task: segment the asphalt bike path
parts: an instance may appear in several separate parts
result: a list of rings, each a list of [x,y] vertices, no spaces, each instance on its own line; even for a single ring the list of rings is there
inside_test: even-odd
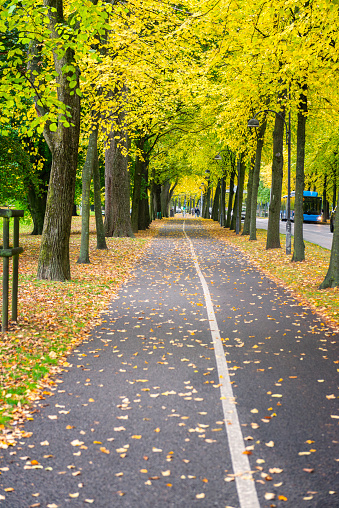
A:
[[[323,323],[319,317],[252,266],[244,256],[232,247],[212,237],[198,219],[166,221],[130,279],[112,302],[102,322],[68,359],[70,366],[56,380],[52,395],[36,404],[32,419],[24,427],[32,436],[19,442],[17,446],[0,450],[0,505],[8,508],[81,506],[110,507],[227,507],[238,508],[281,507],[334,508],[339,506],[337,467],[338,463],[337,334]]]

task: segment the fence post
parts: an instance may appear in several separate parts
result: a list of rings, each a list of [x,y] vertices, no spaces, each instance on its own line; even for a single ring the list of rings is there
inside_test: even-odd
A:
[[[7,209],[0,209],[0,215],[3,219],[3,246],[0,246],[0,257],[3,257],[3,290],[2,313],[2,332],[7,331],[8,327],[9,288],[9,258],[13,256],[12,296],[12,320],[17,321],[18,282],[18,276],[19,254],[23,252],[23,248],[19,247],[19,217],[24,217],[24,211]],[[13,248],[9,248],[9,221],[12,216],[14,219],[13,244]]]
[[[8,308],[9,286],[9,257],[4,256],[3,259],[3,290],[2,313],[2,331],[6,331],[8,328]],[[9,249],[9,217],[3,217],[3,250]]]

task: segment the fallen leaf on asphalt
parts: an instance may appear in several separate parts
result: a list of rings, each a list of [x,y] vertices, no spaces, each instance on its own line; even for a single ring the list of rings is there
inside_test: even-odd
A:
[[[162,476],[170,476],[170,470],[166,470],[168,471],[164,471],[160,472],[162,473]]]
[[[275,499],[275,494],[273,493],[265,493],[264,497],[265,497],[266,500],[271,500]]]
[[[205,497],[205,493],[199,493],[201,494],[196,494],[196,498],[199,499],[204,499]]]
[[[73,446],[80,446],[84,444],[84,442],[80,441],[77,439],[73,440],[70,444]]]
[[[264,444],[269,447],[274,447],[274,443],[272,440],[267,443]]]
[[[69,497],[74,498],[75,498],[79,497],[79,493],[69,493]]]
[[[162,449],[161,449],[154,447],[152,449],[153,452],[162,452]]]
[[[314,469],[305,468],[302,470],[308,473],[313,473],[314,471]]]

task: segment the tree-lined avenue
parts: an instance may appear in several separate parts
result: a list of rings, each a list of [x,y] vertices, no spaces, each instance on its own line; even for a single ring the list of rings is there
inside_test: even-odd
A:
[[[209,292],[222,343],[234,399],[230,400],[238,417],[250,470],[238,475],[247,482],[252,482],[262,508],[289,506],[313,508],[332,508],[338,505],[336,447],[338,412],[336,406],[337,334],[322,322],[321,318],[253,267],[239,251],[210,236],[202,221],[191,219],[184,220],[174,219],[165,223],[138,264],[132,278],[125,283],[105,314],[102,323],[68,358],[69,363],[51,390],[52,395],[37,404],[24,429],[33,435],[0,452],[0,506],[15,508],[30,506],[55,507],[92,505],[96,507],[120,506],[133,508],[194,506],[243,508],[257,506],[254,498],[240,499],[239,483],[234,476],[234,458],[229,449],[226,428],[235,423],[223,413],[223,379],[218,371],[205,296],[192,254],[192,247]]]

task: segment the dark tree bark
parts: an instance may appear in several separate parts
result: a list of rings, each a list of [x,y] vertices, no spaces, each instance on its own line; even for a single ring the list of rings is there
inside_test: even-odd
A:
[[[217,221],[219,220],[219,215],[220,195],[220,180],[219,178],[217,185],[214,197],[213,205],[212,210],[212,220]]]
[[[142,166],[142,185],[141,192],[139,209],[138,226],[139,230],[144,230],[148,228],[150,224],[149,206],[148,195],[148,168],[145,163]]]
[[[247,193],[246,208],[244,224],[243,228],[242,235],[248,235],[250,234],[250,230],[251,208],[252,198],[253,178],[255,162],[255,158],[252,158],[251,161],[249,172],[247,189]]]
[[[241,216],[243,196],[244,183],[245,177],[246,167],[242,156],[241,155],[240,166],[240,175],[238,175],[239,179],[237,183],[237,188],[234,201],[233,208],[233,212],[231,222],[230,229],[236,231],[236,223],[238,204],[238,194],[239,196],[239,233],[241,230]]]
[[[153,188],[154,194],[154,202],[155,218],[159,217],[158,216],[158,213],[161,213],[161,184],[157,183],[155,183]]]
[[[95,127],[91,132],[89,138],[86,159],[83,167],[82,176],[82,210],[81,233],[81,238],[80,253],[77,262],[79,264],[86,264],[90,263],[89,254],[89,230],[90,208],[90,187],[92,174],[95,162],[97,146],[97,130]]]
[[[118,129],[110,132],[107,136],[105,151],[105,180],[106,184],[105,193],[105,235],[108,237],[134,237],[131,225],[130,210],[128,159],[126,153],[128,146],[126,135],[124,131],[124,112],[120,111],[117,116]]]
[[[32,182],[29,177],[25,182],[27,189],[28,208],[31,214],[33,222],[33,230],[31,235],[42,235],[47,200],[48,184],[50,177],[52,161],[52,156],[48,146],[43,137],[41,136],[38,143],[38,156],[31,158],[32,163],[37,165],[41,158],[43,159],[43,168],[39,172],[39,179],[38,183]],[[31,145],[32,141],[28,140],[29,145]]]
[[[39,186],[41,188],[37,190],[33,184],[28,187],[27,200],[28,198],[28,208],[31,214],[33,222],[33,230],[30,235],[41,235],[43,230],[44,219],[45,215],[47,198],[47,185],[45,189]]]
[[[208,219],[210,218],[209,211],[210,198],[211,194],[210,182],[208,179],[207,185],[207,189],[204,195],[203,202],[202,218]]]
[[[275,125],[273,135],[273,150],[272,173],[272,178],[271,195],[269,211],[268,227],[267,234],[266,249],[281,248],[280,239],[280,213],[282,188],[283,170],[283,150],[284,126],[285,110],[282,110],[280,114],[275,116]]]
[[[66,109],[71,115],[69,119],[70,127],[65,127],[62,122],[58,121],[56,132],[51,132],[49,122],[45,125],[44,136],[52,154],[52,165],[47,200],[45,218],[39,257],[37,277],[41,279],[65,281],[71,279],[69,253],[69,243],[74,197],[80,127],[80,98],[69,85],[71,80],[77,80],[76,88],[79,88],[79,80],[78,71],[63,72],[63,68],[71,66],[73,69],[76,64],[73,51],[65,45],[65,48],[59,48],[62,52],[62,56],[54,52],[54,65],[57,76],[56,80],[58,85],[57,91],[58,99],[65,105]],[[62,0],[45,0],[44,4],[48,10],[50,39],[61,39],[57,30],[57,25],[65,25]],[[37,109],[40,115],[44,113],[37,104]]]
[[[236,172],[235,169],[232,169],[230,177],[229,194],[228,204],[227,215],[225,222],[225,227],[230,229],[231,225],[232,213],[232,208],[234,193],[234,181]]]
[[[264,135],[266,130],[267,122],[265,117],[264,121],[261,123],[257,133],[257,141],[255,158],[255,162],[253,174],[251,205],[250,235],[249,241],[256,240],[256,218],[257,204],[257,200],[260,178],[260,171],[262,151],[264,142]]]
[[[161,187],[161,211],[162,217],[168,217],[169,215],[169,206],[174,190],[177,185],[177,182],[171,187],[170,181],[166,181]]]
[[[337,201],[337,211],[335,215],[334,228],[332,244],[330,262],[328,270],[324,280],[319,287],[319,289],[325,289],[331,287],[339,287],[339,212],[338,214],[339,206],[339,194],[338,192]]]
[[[131,224],[133,232],[136,233],[139,229],[139,223],[140,207],[142,188],[142,179],[144,171],[144,168],[146,161],[143,161],[137,154],[135,162],[134,179],[133,192],[132,203]],[[136,141],[137,148],[143,151],[144,145],[144,139],[142,138]]]
[[[294,241],[292,261],[297,262],[305,260],[305,247],[303,237],[303,202],[304,180],[304,170],[305,152],[306,132],[307,110],[307,97],[305,94],[308,86],[305,84],[300,95],[298,111],[297,138],[297,148],[296,171],[295,200],[294,229]]]
[[[102,215],[101,192],[100,176],[97,143],[96,143],[94,156],[95,156],[93,167],[93,175],[94,197],[94,203],[96,226],[97,244],[96,248],[99,250],[106,250],[107,248],[104,226]]]

